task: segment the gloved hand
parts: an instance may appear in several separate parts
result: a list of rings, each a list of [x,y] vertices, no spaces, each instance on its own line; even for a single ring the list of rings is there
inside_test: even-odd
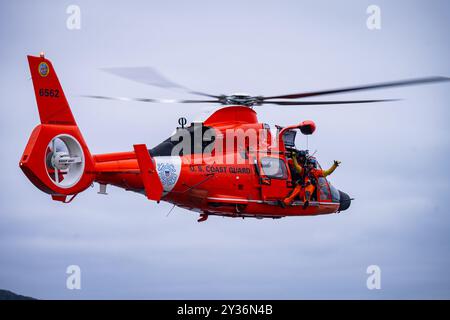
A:
[[[341,161],[335,160],[334,161],[334,164],[337,168],[341,163]]]

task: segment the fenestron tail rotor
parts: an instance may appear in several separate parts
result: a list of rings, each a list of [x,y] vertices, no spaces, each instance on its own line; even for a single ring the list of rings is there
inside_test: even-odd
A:
[[[65,188],[69,188],[78,182],[82,176],[84,168],[84,156],[82,148],[76,139],[69,135],[63,135],[65,134],[54,137],[49,143],[45,155],[45,160],[46,170],[50,178],[58,187]]]

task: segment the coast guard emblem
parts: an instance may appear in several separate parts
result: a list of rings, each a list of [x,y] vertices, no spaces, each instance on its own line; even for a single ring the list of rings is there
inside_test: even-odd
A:
[[[166,188],[172,187],[176,182],[177,180],[177,175],[176,170],[174,165],[170,163],[160,163],[156,166],[158,166],[158,174],[160,178],[162,185]]]
[[[49,73],[49,67],[47,63],[45,62],[41,62],[39,65],[38,69],[39,73],[42,77],[46,77]]]

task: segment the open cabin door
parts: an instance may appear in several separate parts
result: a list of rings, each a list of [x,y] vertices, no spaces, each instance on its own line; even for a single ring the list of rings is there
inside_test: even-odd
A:
[[[284,159],[277,157],[265,156],[260,158],[258,165],[260,179],[262,198],[263,201],[278,200],[284,199],[287,195],[289,191],[287,187],[287,182],[289,177],[287,168]]]

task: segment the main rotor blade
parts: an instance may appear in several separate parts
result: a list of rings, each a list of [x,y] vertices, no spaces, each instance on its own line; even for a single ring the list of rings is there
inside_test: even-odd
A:
[[[141,83],[148,85],[159,87],[167,89],[181,89],[186,91],[192,94],[210,97],[214,98],[218,98],[218,96],[210,94],[192,90],[188,88],[178,84],[170,80],[165,77],[154,68],[150,67],[117,67],[115,68],[102,68],[101,70],[126,79]]]
[[[415,85],[436,83],[449,81],[450,79],[449,77],[437,77],[431,77],[411,79],[389,82],[380,83],[358,86],[326,90],[309,92],[291,94],[275,96],[263,97],[262,96],[262,100],[277,99],[294,99],[310,97],[318,96],[341,93],[353,92],[358,91],[378,89],[388,88],[392,87],[411,86]]]
[[[96,99],[113,100],[120,101],[135,101],[139,102],[156,103],[222,103],[218,100],[187,100],[165,99],[160,99],[144,98],[140,98],[118,97],[102,96],[98,95],[81,95],[81,97],[91,98]]]
[[[301,105],[330,105],[351,104],[359,104],[368,103],[385,102],[398,101],[398,99],[379,99],[377,100],[363,100],[331,101],[263,101],[262,104],[270,104],[286,106]]]

